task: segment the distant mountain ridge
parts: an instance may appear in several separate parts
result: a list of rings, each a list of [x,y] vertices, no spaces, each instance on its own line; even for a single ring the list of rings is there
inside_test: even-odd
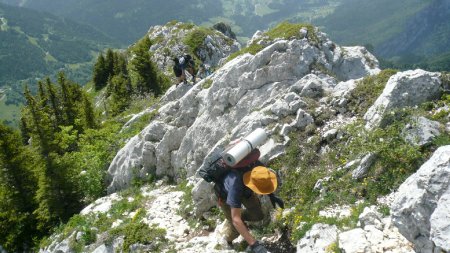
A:
[[[450,18],[450,1],[438,0],[433,2],[414,15],[407,23],[404,31],[394,36],[380,45],[378,50],[381,56],[387,56],[397,54],[401,55],[410,53],[412,51],[418,54],[435,56],[440,54],[440,53],[449,51],[450,35],[449,16]]]
[[[336,0],[313,1],[309,0],[266,0],[262,1],[248,0],[236,0],[232,1],[226,0],[194,0],[189,2],[178,0],[165,1],[161,0],[145,1],[140,0],[118,1],[98,0],[94,2],[87,0],[62,0],[58,1],[48,0],[0,0],[1,2],[48,12],[94,26],[126,44],[132,43],[139,38],[150,26],[163,24],[173,20],[185,22],[193,22],[199,25],[212,25],[221,21],[231,24],[238,34],[247,38],[251,37],[256,30],[263,30],[289,18],[297,16],[303,16],[308,12],[307,16],[313,16],[313,9],[329,8],[335,5]],[[339,2],[348,0],[339,0]]]
[[[99,52],[108,45],[112,45],[113,39],[98,31],[91,27],[78,24],[70,20],[57,17],[52,15],[23,8],[12,7],[4,4],[0,4],[0,14],[1,26],[0,39],[2,42],[0,45],[0,86],[13,83],[18,80],[32,77],[41,74],[49,74],[63,67],[67,64],[79,64],[85,62],[90,62],[93,58],[93,52]]]
[[[209,26],[219,22],[225,22],[230,24],[242,43],[251,37],[256,30],[265,30],[285,20],[302,23],[307,22],[318,26],[337,42],[344,45],[372,45],[376,56],[391,63],[385,66],[403,69],[419,67],[434,70],[443,70],[450,66],[450,58],[444,55],[449,54],[450,36],[450,14],[449,1],[443,0],[335,0],[238,0],[230,1],[196,0],[188,2],[178,0],[168,1],[156,0],[152,1],[132,0],[125,2],[117,1],[98,0],[94,2],[86,0],[63,0],[59,1],[45,0],[0,0],[5,3],[46,11],[84,23],[92,25],[125,44],[131,43],[139,38],[150,26],[163,24],[175,20]]]
[[[318,20],[317,23],[338,42],[342,44],[364,44],[373,46],[374,52],[379,58],[388,59],[394,63],[393,67],[405,69],[419,67],[434,70],[444,70],[450,68],[450,58],[448,54],[450,50],[450,7],[450,2],[445,0],[400,0],[396,1],[382,0],[371,1],[367,0],[346,0],[332,14]]]

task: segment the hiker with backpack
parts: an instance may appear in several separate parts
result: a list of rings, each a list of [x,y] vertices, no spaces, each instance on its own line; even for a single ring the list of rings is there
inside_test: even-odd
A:
[[[269,195],[273,205],[277,204],[284,209],[284,202],[273,194],[278,185],[278,180],[277,176],[274,172],[267,168],[259,161],[260,151],[255,148],[247,155],[235,165],[229,166],[223,158],[219,158],[208,167],[199,170],[199,174],[208,182],[214,182],[214,191],[218,198],[219,204],[226,218],[225,227],[225,239],[230,247],[233,241],[241,234],[248,244],[251,252],[260,253],[264,253],[268,252],[264,245],[253,237],[248,228],[245,221],[261,221],[264,217],[261,204],[257,194],[264,195]],[[238,144],[241,139],[232,143],[231,146]],[[245,209],[241,208],[243,204]]]
[[[173,69],[174,73],[177,78],[178,82],[177,85],[182,82],[186,84],[187,84],[187,80],[185,71],[187,70],[190,74],[192,77],[192,81],[194,85],[195,83],[196,78],[195,71],[195,63],[192,57],[188,54],[187,54],[179,58],[176,58],[178,57],[173,58],[174,64]]]

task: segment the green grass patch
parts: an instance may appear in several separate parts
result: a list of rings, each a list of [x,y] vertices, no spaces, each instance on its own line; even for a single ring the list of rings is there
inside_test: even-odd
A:
[[[150,226],[144,223],[136,221],[120,226],[116,228],[111,231],[111,236],[115,237],[124,236],[124,241],[122,247],[122,252],[131,252],[130,247],[134,244],[141,244],[145,245],[150,246],[152,252],[160,252],[163,248],[167,247],[168,240],[166,238],[166,230],[155,226]]]
[[[213,80],[209,78],[208,79],[207,78],[203,84],[202,83],[202,88],[205,89],[206,89],[210,88],[213,82]]]
[[[446,124],[448,121],[450,117],[450,109],[446,109],[450,107],[450,95],[449,90],[442,95],[441,100],[426,102],[421,105],[420,106],[421,109],[426,111],[428,113],[426,114],[431,114],[431,119],[437,121],[441,122],[442,124]]]
[[[203,27],[195,27],[197,28],[191,30],[186,36],[184,40],[184,42],[189,48],[190,53],[198,58],[200,57],[197,54],[197,53],[203,45],[205,39],[208,35],[212,35],[214,32],[212,29]]]
[[[342,251],[340,249],[338,241],[331,243],[326,249],[325,252],[330,253],[341,253]]]
[[[441,79],[444,85],[444,87],[450,88],[450,72],[442,72],[441,75]]]
[[[377,198],[388,194],[397,188],[429,158],[432,152],[437,147],[450,142],[450,137],[444,135],[439,138],[429,147],[423,147],[413,146],[402,138],[402,132],[406,124],[410,123],[413,117],[423,112],[403,109],[391,115],[395,119],[391,125],[371,131],[365,130],[364,121],[358,121],[340,130],[344,133],[343,138],[335,140],[328,144],[329,148],[327,152],[319,152],[323,145],[321,137],[313,132],[302,131],[290,134],[291,142],[287,147],[285,155],[272,162],[268,166],[280,170],[285,176],[280,191],[280,195],[285,201],[287,207],[294,207],[293,212],[277,221],[276,227],[289,226],[292,231],[292,239],[295,241],[303,237],[308,230],[316,223],[334,224],[340,228],[348,229],[356,226],[359,215],[365,207],[376,203]],[[349,162],[362,157],[370,152],[377,155],[376,161],[370,168],[365,178],[358,180],[352,178],[352,168],[345,170],[335,170]],[[342,219],[321,217],[318,212],[334,205],[352,205],[352,216]],[[324,192],[320,193],[314,190],[314,186],[318,179],[323,179],[326,175],[330,179],[323,181]],[[386,207],[381,207],[381,213],[387,215]],[[363,202],[360,204],[356,204],[358,200]]]
[[[319,40],[315,31],[314,25],[307,24],[303,24],[295,23],[297,24],[287,22],[283,22],[263,34],[269,38],[269,40],[273,40],[278,38],[290,40],[288,39],[301,39],[300,29],[305,28],[308,30],[307,37],[313,44],[318,44]],[[258,44],[258,41],[255,42],[244,48],[239,51],[232,54],[227,58],[227,62],[232,60],[237,57],[246,53],[250,53],[250,54],[254,55],[259,52],[265,48],[265,46]]]
[[[314,43],[318,44],[319,40],[315,31],[315,27],[309,24],[294,23],[286,22],[282,22],[275,27],[271,29],[267,32],[265,33],[269,38],[269,39],[273,40],[277,38],[288,39],[302,39],[302,38],[299,31],[303,28],[306,28],[308,32],[307,35],[308,40],[309,40]]]
[[[360,81],[357,82],[356,87],[350,94],[349,109],[357,114],[361,116],[365,114],[369,107],[374,104],[375,100],[380,96],[382,92],[385,87],[387,82],[391,76],[397,73],[397,70],[389,69],[385,69],[387,70],[382,70],[379,74],[366,77]]]
[[[137,242],[136,240],[141,239],[141,243],[146,243],[148,239],[142,239],[139,234],[134,237],[129,233],[148,233],[150,230],[160,236],[161,232],[144,224],[147,228],[135,225],[143,219],[145,215],[145,204],[150,200],[142,195],[140,189],[136,187],[132,187],[119,193],[121,198],[113,202],[111,208],[105,213],[91,213],[87,215],[81,215],[77,214],[70,218],[68,222],[57,227],[53,233],[62,235],[60,241],[68,237],[74,233],[82,232],[81,240],[78,241],[72,240],[69,245],[74,252],[85,252],[84,247],[97,241],[97,235],[106,232],[110,233],[105,241],[111,241],[119,236],[124,235],[127,242],[133,244]],[[46,248],[54,239],[50,238],[44,238],[40,243],[40,248]],[[121,225],[111,230],[112,224],[119,219],[123,221]],[[129,214],[135,212],[134,216],[129,218]],[[128,246],[123,250],[127,252]],[[149,235],[153,235],[151,232]],[[127,240],[127,235],[129,239]]]
[[[179,29],[185,30],[189,30],[195,27],[195,24],[191,23],[182,23],[176,27]]]
[[[263,45],[261,45],[253,43],[247,47],[244,48],[232,54],[227,58],[226,62],[228,62],[232,60],[237,57],[246,53],[250,53],[250,54],[254,55],[261,51],[261,50],[265,48]]]
[[[17,129],[19,125],[19,121],[21,113],[21,107],[17,105],[13,104],[6,104],[6,96],[8,95],[0,94],[0,121],[2,121],[8,125]]]
[[[378,207],[378,211],[385,217],[390,215],[390,207],[387,205],[381,205]]]
[[[155,38],[151,40],[151,42],[153,45],[157,44],[161,44],[165,39],[163,35],[161,34],[159,35]]]
[[[189,226],[192,227],[196,227],[196,226],[199,221],[198,219],[194,217],[194,203],[192,197],[192,192],[193,186],[188,184],[188,180],[186,180],[177,185],[176,190],[184,192],[180,205],[180,207],[178,210],[178,214],[188,221]]]

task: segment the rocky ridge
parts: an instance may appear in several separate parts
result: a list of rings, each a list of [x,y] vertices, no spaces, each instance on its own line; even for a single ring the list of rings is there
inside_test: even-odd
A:
[[[258,32],[254,37],[255,41],[264,41],[265,48],[254,55],[244,54],[225,64],[211,76],[192,87],[187,85],[172,86],[162,98],[157,117],[138,135],[132,138],[116,156],[110,166],[108,192],[114,196],[115,192],[128,188],[134,178],[154,174],[160,177],[169,177],[181,181],[187,178],[193,188],[194,210],[190,213],[202,218],[216,203],[211,189],[211,185],[196,177],[196,171],[202,166],[206,166],[211,158],[231,140],[244,136],[256,128],[263,127],[269,134],[269,140],[261,147],[263,163],[284,155],[286,146],[290,141],[289,134],[294,131],[301,131],[317,122],[321,112],[331,112],[331,120],[322,123],[317,131],[324,144],[320,152],[326,152],[328,143],[342,135],[339,128],[355,120],[355,116],[348,113],[349,93],[357,86],[359,78],[379,73],[378,62],[364,47],[340,47],[329,40],[325,34],[315,31],[318,41],[310,41],[307,29],[300,29],[298,38],[292,39],[258,40],[265,35]],[[448,211],[448,185],[428,178],[445,178],[449,160],[442,155],[449,147],[445,147],[436,151],[435,155],[427,162],[429,169],[420,170],[408,180],[393,197],[392,215],[383,216],[373,207],[368,208],[360,215],[357,228],[345,231],[326,224],[316,224],[297,244],[297,252],[325,252],[336,246],[343,252],[429,252],[430,247],[436,252],[450,250],[446,244],[450,239],[445,231]],[[178,252],[234,252],[221,244],[221,226],[204,234],[198,234],[202,229],[189,227],[176,210],[180,208],[180,199],[186,193],[168,190],[168,185],[143,195],[157,196],[158,201],[153,199],[145,202],[146,210],[154,210],[151,215],[148,211],[142,221],[148,223],[156,222],[158,226],[166,228],[168,240]],[[415,105],[440,96],[445,84],[438,73],[416,70],[398,73],[390,78],[383,93],[365,115],[368,128],[375,128],[390,115],[391,110]],[[432,202],[423,202],[421,196],[407,200],[420,211],[426,210],[426,216],[421,214],[410,217],[410,209],[402,210],[411,182],[422,182],[428,179],[429,196],[433,196]],[[348,163],[337,171],[358,167],[351,173],[362,178],[370,167],[372,157],[368,156]],[[114,252],[110,245],[119,247],[124,243],[119,240],[112,244],[96,242],[87,247],[88,251],[103,252]],[[435,136],[446,130],[439,122],[422,125],[435,125],[439,132],[419,126],[417,131],[412,131],[410,139],[415,140],[425,132],[431,132]],[[146,245],[135,245],[133,253],[145,249]],[[54,244],[42,252],[57,252]],[[111,200],[99,201],[99,206],[108,206]],[[417,183],[418,192],[423,192],[421,183]],[[429,140],[412,145],[427,145]],[[317,182],[317,190],[325,189]],[[87,213],[92,212],[96,207],[89,207]],[[324,210],[323,215],[333,215]],[[427,219],[413,219],[417,216]],[[266,203],[267,212],[271,207]],[[355,247],[354,238],[359,242]],[[323,178],[322,183],[330,179]]]
[[[152,59],[160,69],[170,76],[172,75],[173,58],[182,56],[189,53],[198,58],[202,63],[211,68],[217,68],[230,54],[240,50],[240,45],[236,40],[229,37],[214,29],[202,28],[193,25],[180,22],[169,22],[168,24],[155,26],[150,28],[147,35],[154,43],[149,49],[152,54]],[[189,39],[193,41],[190,45],[185,42]],[[193,44],[194,42],[199,44]]]

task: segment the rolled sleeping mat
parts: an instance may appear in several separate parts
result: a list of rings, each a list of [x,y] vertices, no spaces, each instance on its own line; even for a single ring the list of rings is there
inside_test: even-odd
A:
[[[227,165],[232,167],[238,163],[244,158],[255,148],[264,143],[267,139],[267,135],[265,131],[261,128],[254,129],[254,131],[244,138],[234,146],[227,151],[223,156],[224,161]]]

